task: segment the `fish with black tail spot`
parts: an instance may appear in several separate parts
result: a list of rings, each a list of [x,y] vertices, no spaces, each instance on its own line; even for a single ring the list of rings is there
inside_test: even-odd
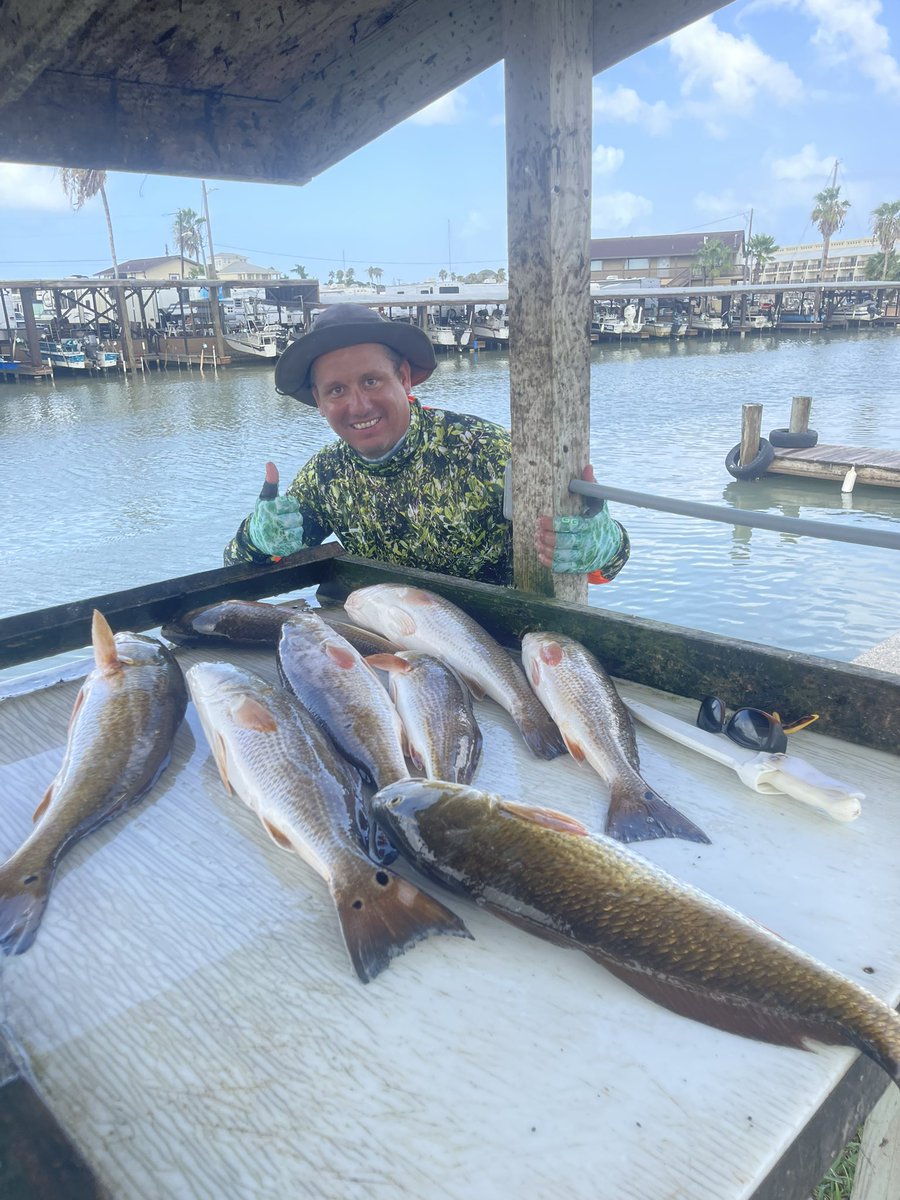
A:
[[[294,696],[229,663],[198,663],[186,672],[189,689],[224,785],[254,811],[276,845],[299,855],[326,881],[338,915],[344,942],[356,974],[365,983],[374,978],[398,955],[434,933],[470,937],[462,921],[442,904],[363,853],[355,817],[360,805],[360,781],[358,772],[337,755],[323,731]]]

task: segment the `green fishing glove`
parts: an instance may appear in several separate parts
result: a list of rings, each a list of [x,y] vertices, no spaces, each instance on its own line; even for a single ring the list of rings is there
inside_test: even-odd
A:
[[[278,495],[279,478],[277,469],[273,463],[266,463],[266,479],[254,509],[248,521],[247,530],[250,540],[259,551],[271,557],[282,557],[295,553],[304,548],[303,533],[303,518],[297,501],[294,497]]]
[[[625,534],[622,526],[610,516],[605,504],[595,516],[562,516],[553,518],[553,527],[556,534],[556,541],[552,565],[552,572],[586,574],[600,570],[614,560],[622,548]]]

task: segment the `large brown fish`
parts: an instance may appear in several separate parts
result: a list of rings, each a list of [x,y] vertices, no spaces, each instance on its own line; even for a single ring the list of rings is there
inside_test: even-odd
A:
[[[277,653],[278,672],[286,685],[325,729],[336,747],[376,788],[409,776],[403,746],[403,726],[390,697],[373,670],[348,641],[311,610],[296,614],[283,625]]]
[[[17,851],[0,868],[0,948],[5,953],[23,954],[34,940],[44,912],[57,863],[70,846],[138,801],[151,787],[170,759],[173,738],[186,710],[187,695],[181,669],[171,653],[155,639],[126,631],[114,635],[103,615],[95,609],[91,628],[95,665],[80,690],[71,715],[66,750],[62,765],[34,814],[35,828]]]
[[[581,950],[642,994],[675,1012],[723,1030],[775,1044],[806,1048],[806,1039],[856,1047],[875,1061],[900,1085],[900,1015],[868,991],[702,891],[682,883],[608,837],[592,833],[568,814],[519,805],[465,786],[426,780],[412,780],[391,785],[372,798],[372,815],[404,856],[423,874],[543,939]]]
[[[587,761],[607,784],[611,792],[605,831],[611,836],[625,842],[665,837],[677,837],[708,844],[709,838],[697,826],[659,796],[641,777],[638,749],[632,718],[623,704],[610,678],[596,658],[583,645],[559,633],[538,632],[525,634],[522,641],[522,664],[533,688],[554,719],[572,756],[579,762]]]
[[[529,687],[520,667],[490,634],[460,608],[440,595],[415,587],[390,584],[377,584],[353,591],[345,600],[345,611],[353,622],[374,630],[404,649],[432,654],[450,665],[478,696],[488,695],[512,716],[528,745],[537,756],[551,760],[565,751],[562,739],[546,710]]]
[[[303,601],[280,605],[257,601],[230,599],[189,610],[163,626],[161,632],[170,641],[179,645],[221,644],[243,647],[277,647],[284,622],[299,612],[313,611],[334,628],[364,656],[395,651],[397,647],[370,631],[359,628],[347,620],[343,609],[322,608],[313,610]]]
[[[427,777],[461,783],[470,783],[481,757],[483,737],[474,715],[470,691],[451,668],[435,656],[409,651],[399,651],[393,655],[377,655],[368,659],[369,663],[387,672],[390,694],[402,722],[407,756]]]
[[[360,803],[358,774],[339,757],[322,731],[294,696],[229,663],[199,663],[186,672],[190,691],[225,787],[238,795],[259,818],[276,845],[298,853],[327,883],[338,914],[344,941],[355,971],[364,983],[372,979],[397,955],[432,934],[469,935],[462,921],[437,901],[366,856],[360,847],[354,817]]]

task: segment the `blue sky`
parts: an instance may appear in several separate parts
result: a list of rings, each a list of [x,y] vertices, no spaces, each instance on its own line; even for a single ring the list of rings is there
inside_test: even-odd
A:
[[[900,3],[877,0],[738,0],[712,15],[594,78],[592,234],[598,236],[745,228],[753,210],[753,232],[770,234],[782,245],[820,239],[809,219],[814,194],[828,184],[836,158],[841,195],[852,203],[841,237],[869,236],[873,207],[900,198],[900,163],[896,151],[900,114]],[[288,274],[300,262],[311,276],[326,279],[330,270],[353,266],[360,277],[370,265],[382,268],[384,283],[415,281],[447,268],[459,274],[506,265],[503,65],[471,81],[302,188],[209,180],[211,221],[216,252],[232,251]],[[95,273],[110,264],[106,226],[99,198],[71,212],[52,168],[0,163],[0,279],[46,278]],[[180,207],[203,211],[200,180],[111,172],[107,186],[120,261],[174,251],[171,214]]]

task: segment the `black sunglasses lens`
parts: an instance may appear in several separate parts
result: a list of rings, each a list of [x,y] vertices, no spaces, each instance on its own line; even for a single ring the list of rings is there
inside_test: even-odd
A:
[[[722,732],[725,719],[726,707],[722,700],[715,696],[707,695],[701,702],[696,722],[698,727],[708,732],[718,733]]]
[[[787,738],[780,723],[771,716],[761,710],[751,709],[740,709],[730,719],[725,730],[726,734],[738,744],[747,748],[772,753],[784,753],[787,748]]]

